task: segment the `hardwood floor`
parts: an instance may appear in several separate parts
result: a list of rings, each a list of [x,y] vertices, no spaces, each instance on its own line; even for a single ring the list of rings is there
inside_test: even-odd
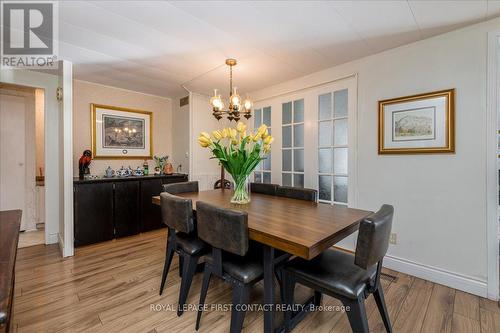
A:
[[[158,295],[165,248],[166,230],[161,230],[77,249],[74,257],[62,259],[56,245],[47,246],[41,245],[19,249],[17,263],[14,308],[14,332],[194,332],[196,312],[188,311],[181,317],[177,317],[175,311],[180,283],[177,258],[174,259],[163,295]],[[385,272],[397,276],[397,281],[382,280],[389,313],[395,332],[500,332],[500,309],[497,303],[397,272],[385,270]],[[345,312],[312,312],[295,328],[294,332],[351,332]],[[225,332],[229,330],[230,312],[213,310],[204,312],[200,332]],[[231,304],[231,291],[227,285],[213,278],[207,298],[207,304]],[[385,332],[384,328],[373,298],[369,297],[367,301],[367,313],[371,332]],[[245,318],[244,332],[263,332],[263,314],[258,311],[250,311]],[[201,284],[201,274],[196,274],[187,303],[197,305]],[[258,284],[252,293],[251,302],[257,304],[262,300],[262,285]],[[297,291],[297,297],[300,301],[310,295],[310,291],[300,286]],[[324,296],[323,305],[340,305],[339,301]]]

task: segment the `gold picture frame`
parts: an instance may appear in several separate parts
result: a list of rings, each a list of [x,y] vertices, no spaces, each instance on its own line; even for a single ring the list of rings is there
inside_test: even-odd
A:
[[[91,140],[93,159],[153,159],[153,114],[149,111],[99,104],[91,103]],[[104,121],[96,118],[103,116],[106,111],[106,116],[118,118],[128,118],[132,121],[139,123],[142,122],[140,129],[144,131],[140,142],[144,145],[139,147],[116,146],[106,147],[102,144],[107,139],[102,137],[106,129],[103,130]],[[98,138],[98,133],[102,134]],[[133,153],[129,154],[130,149]],[[136,134],[135,130],[133,133]]]
[[[439,91],[383,100],[378,102],[378,154],[422,154],[445,153],[455,153],[455,89],[448,89]],[[403,121],[403,118],[408,118],[404,121],[412,123],[407,119],[413,119],[413,127],[409,131],[408,126],[404,127],[397,123]],[[401,113],[400,117],[406,113],[406,116],[396,121],[394,114]],[[387,120],[390,114],[391,118],[391,123],[388,127]],[[430,114],[425,112],[432,112],[433,117],[425,117]],[[409,109],[404,109],[404,105],[408,105]],[[416,113],[412,116],[408,116],[411,112]],[[390,133],[391,140],[388,139],[388,133]],[[402,139],[394,139],[397,137]]]

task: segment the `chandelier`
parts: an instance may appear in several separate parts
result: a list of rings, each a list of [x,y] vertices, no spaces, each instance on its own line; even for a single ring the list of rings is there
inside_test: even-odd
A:
[[[228,102],[228,106],[226,109],[224,100],[219,93],[218,95],[217,89],[214,89],[214,96],[210,99],[210,103],[212,107],[213,111],[213,116],[218,120],[222,119],[225,114],[227,119],[231,121],[239,121],[242,115],[248,120],[251,116],[251,111],[253,106],[253,102],[247,97],[243,102],[237,91],[237,87],[233,87],[232,76],[232,69],[237,63],[236,59],[226,59],[225,64],[229,66],[230,72],[229,83],[229,92],[230,94]]]

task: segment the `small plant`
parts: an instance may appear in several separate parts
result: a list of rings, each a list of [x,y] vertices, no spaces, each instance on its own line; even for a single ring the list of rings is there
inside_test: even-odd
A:
[[[167,162],[169,157],[168,155],[162,156],[156,156],[156,155],[154,156],[155,166],[161,171],[163,171],[164,167]]]

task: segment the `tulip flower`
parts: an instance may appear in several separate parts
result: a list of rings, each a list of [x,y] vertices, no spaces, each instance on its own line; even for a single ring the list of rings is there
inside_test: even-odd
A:
[[[237,125],[237,129],[236,127],[237,132],[241,133],[245,131],[246,130],[246,126],[243,122],[239,122]]]
[[[270,145],[274,140],[275,139],[271,136],[270,135],[266,136],[263,140],[264,145]]]
[[[204,137],[210,140],[211,139],[210,134],[209,134],[206,132],[201,132],[200,135],[202,137]]]
[[[267,130],[267,126],[264,124],[263,124],[258,128],[257,132],[261,138],[264,134],[265,134]]]
[[[204,148],[205,148],[211,145],[212,143],[211,139],[207,139],[206,137],[202,136],[201,135],[198,139],[199,144]]]
[[[234,129],[228,128],[229,137],[232,139],[235,139],[237,134],[237,131]]]
[[[226,128],[225,128],[220,131],[222,138],[226,138],[228,136],[228,132]]]
[[[212,132],[212,136],[217,140],[221,140],[222,139],[222,135],[220,131],[215,130],[215,131]]]

